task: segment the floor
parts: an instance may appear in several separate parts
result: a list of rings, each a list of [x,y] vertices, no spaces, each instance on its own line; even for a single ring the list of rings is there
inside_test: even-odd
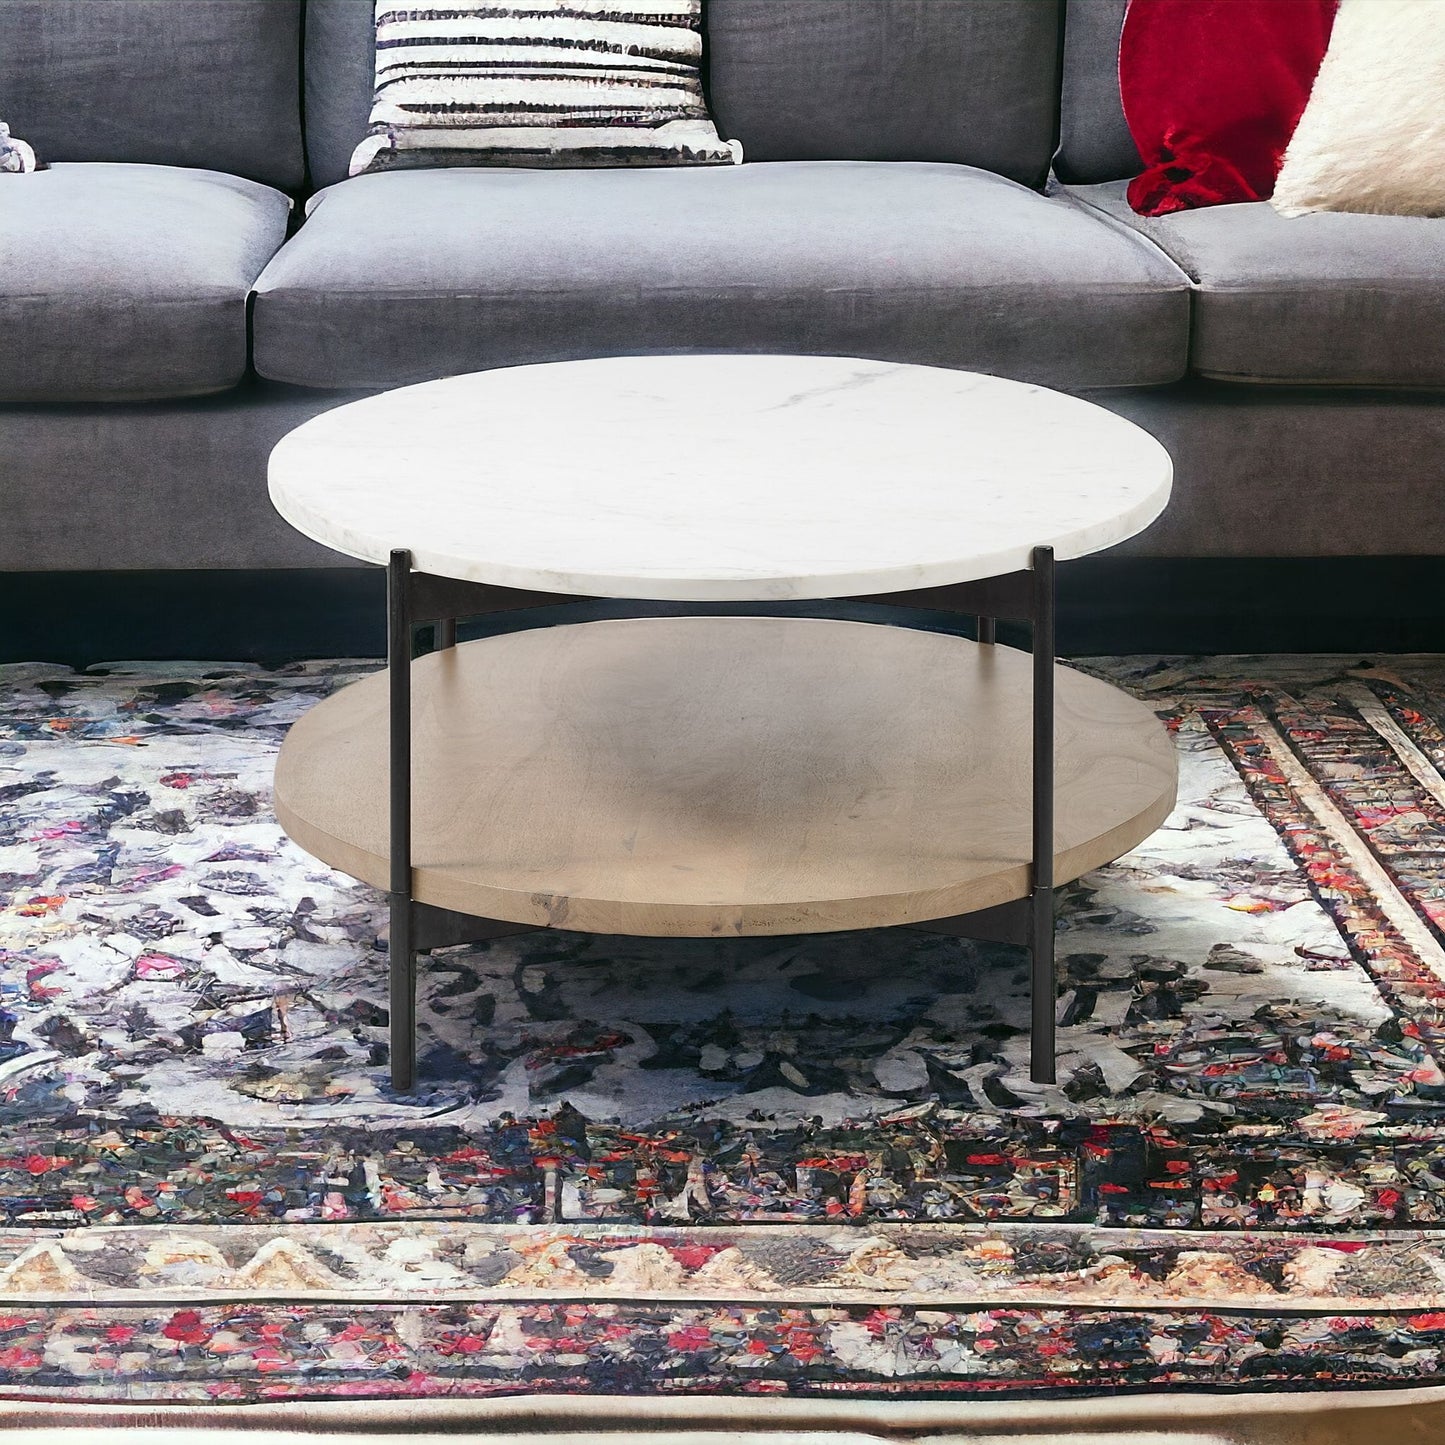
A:
[[[414,1445],[421,1440],[504,1436],[510,1445],[626,1445],[643,1437],[650,1445],[721,1445],[736,1440],[753,1445],[1041,1445],[1379,1445],[1434,1445],[1445,1440],[1445,1388],[1392,1393],[1342,1392],[1332,1397],[1249,1398],[1200,1395],[1170,1397],[1165,1408],[1152,1396],[1055,1404],[1014,1401],[943,1406],[737,1400],[721,1411],[702,1402],[587,1399],[499,1401],[480,1410],[463,1404],[300,1405],[136,1412],[57,1406],[8,1414],[0,1407],[0,1432],[24,1431],[32,1445],[113,1445],[118,1427],[125,1426],[128,1445],[275,1445],[298,1438],[365,1438],[369,1445]]]

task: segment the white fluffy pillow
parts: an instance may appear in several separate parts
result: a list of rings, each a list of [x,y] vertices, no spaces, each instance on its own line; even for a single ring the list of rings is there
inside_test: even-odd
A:
[[[1296,216],[1321,210],[1428,216],[1445,215],[1445,0],[1341,0],[1328,49],[1303,115],[1285,153],[1271,203],[1281,215]]]
[[[40,168],[36,155],[32,147],[22,140],[11,135],[8,126],[0,121],[0,173],[26,173],[35,171]]]

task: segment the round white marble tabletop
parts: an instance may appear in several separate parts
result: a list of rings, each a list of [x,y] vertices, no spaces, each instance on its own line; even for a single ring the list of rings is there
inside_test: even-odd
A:
[[[500,369],[402,388],[338,407],[303,424],[278,443],[270,458],[270,494],[279,512],[302,533],[336,551],[378,564],[405,547],[420,571],[493,585],[594,597],[704,601],[817,599],[940,586],[1025,569],[1033,546],[1051,545],[1060,560],[1100,551],[1146,528],[1168,501],[1173,466],[1161,444],[1137,426],[1091,403],[1034,385],[948,369],[845,358],[732,354],[611,358]]]

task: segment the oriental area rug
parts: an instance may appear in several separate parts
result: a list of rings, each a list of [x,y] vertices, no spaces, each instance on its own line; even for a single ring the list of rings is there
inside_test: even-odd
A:
[[[288,725],[318,699],[375,664],[118,664],[79,673],[39,663],[0,668],[0,1400],[159,1404],[553,1396],[1030,1399],[1153,1391],[1299,1391],[1445,1384],[1445,779],[1445,659],[1281,657],[1085,662],[1143,698],[1167,721],[1181,752],[1180,805],[1165,827],[1131,855],[1063,891],[1059,912],[1060,1085],[1027,1080],[1027,977],[1020,951],[905,930],[788,939],[655,941],[543,932],[435,953],[421,967],[421,1090],[400,1098],[387,1087],[385,911],[381,895],[321,866],[286,841],[269,808],[272,759]]]

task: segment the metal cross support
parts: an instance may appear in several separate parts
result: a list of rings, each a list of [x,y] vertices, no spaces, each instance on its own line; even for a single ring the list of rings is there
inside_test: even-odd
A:
[[[580,600],[576,596],[528,591],[455,580],[413,571],[410,551],[392,550],[388,566],[389,774],[390,833],[390,1026],[392,1086],[401,1093],[414,1088],[416,1059],[416,955],[430,949],[531,931],[530,926],[470,916],[419,902],[413,896],[412,839],[411,670],[417,626],[431,624],[433,646],[439,650],[456,645],[456,618]],[[862,601],[954,611],[977,617],[979,642],[994,644],[996,619],[1029,621],[1032,625],[1033,696],[1032,854],[1030,896],[1017,902],[918,925],[933,932],[1027,946],[1031,955],[1031,1079],[1051,1084],[1055,1077],[1055,997],[1053,889],[1054,821],[1054,667],[1055,639],[1054,562],[1052,547],[1033,548],[1030,569],[956,585],[866,597]]]

